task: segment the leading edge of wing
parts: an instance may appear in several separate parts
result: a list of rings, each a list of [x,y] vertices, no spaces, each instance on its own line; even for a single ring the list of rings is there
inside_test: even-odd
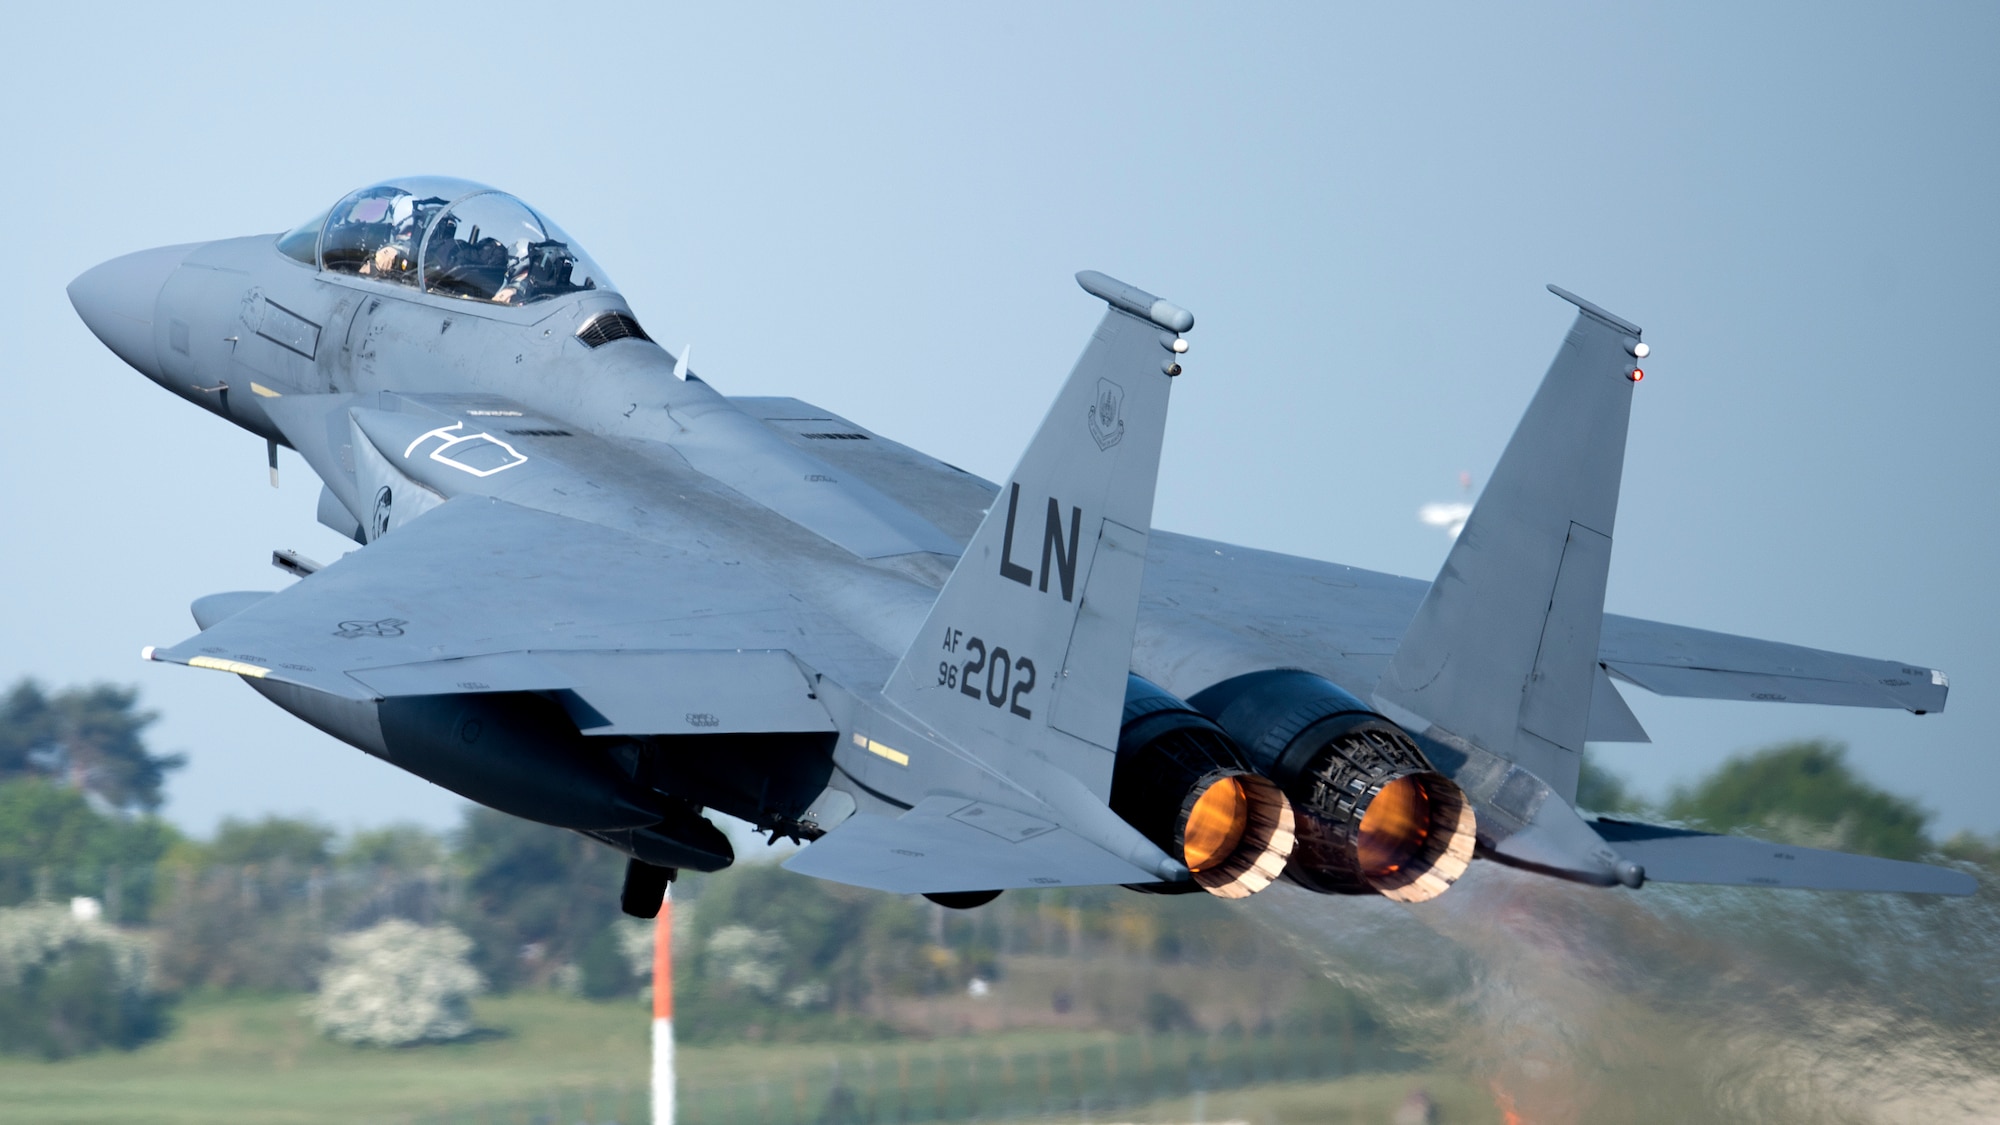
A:
[[[1139,671],[1174,689],[1191,693],[1220,678],[1248,671],[1260,656],[1316,669],[1353,690],[1366,689],[1387,661],[1427,585],[1419,580],[1165,532],[1155,532],[1148,563],[1144,621],[1176,618],[1201,620],[1214,641],[1204,652],[1179,655],[1175,669],[1144,667]],[[1610,613],[1603,615],[1598,662],[1618,680],[1670,697],[1903,709],[1920,714],[1944,711],[1950,687],[1947,674],[1919,663],[1881,659]],[[1588,741],[1627,740],[1631,737],[1593,721]]]
[[[747,683],[786,685],[785,696],[809,697],[810,689],[788,653],[801,641],[801,622],[753,574],[610,529],[481,497],[456,499],[277,594],[251,600],[187,641],[146,652],[151,659],[286,683],[348,699],[365,700],[398,694],[594,686],[607,733],[661,722],[641,683],[660,661],[703,664],[721,649]],[[728,686],[731,674],[688,679]],[[823,714],[808,729],[827,729]]]
[[[1140,621],[1200,619],[1219,643],[1211,651],[1175,657],[1174,668],[1146,666],[1141,673],[1185,694],[1273,659],[1317,669],[1363,695],[1383,669],[1429,585],[1421,580],[1154,529],[1149,547]],[[1944,673],[1915,663],[1878,659],[1607,613],[1603,615],[1599,662],[1618,678],[1661,696],[1905,709],[1919,714],[1944,710],[1949,685]],[[743,407],[795,442],[824,446],[823,455],[957,534],[967,538],[996,489],[988,482],[863,428],[822,407],[794,399],[741,399]],[[1592,724],[1587,741],[1630,740],[1635,731]],[[864,434],[867,440],[822,436]]]

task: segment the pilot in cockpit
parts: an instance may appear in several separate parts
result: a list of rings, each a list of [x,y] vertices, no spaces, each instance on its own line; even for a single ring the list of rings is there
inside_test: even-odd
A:
[[[359,275],[388,279],[401,277],[413,264],[415,254],[411,229],[413,214],[410,197],[406,195],[383,201],[383,205],[369,210],[374,221],[387,229],[387,238],[379,245],[370,250],[358,269]],[[362,206],[356,206],[354,219],[363,219]]]
[[[456,212],[447,211],[435,221],[425,242],[423,250],[426,287],[432,291],[460,297],[489,301],[503,284],[509,257],[506,249],[497,238],[483,235],[476,220],[467,227]]]
[[[600,270],[559,228],[515,198],[473,183],[431,177],[387,182],[360,189],[336,204],[326,219],[281,238],[280,249],[304,262],[314,259],[311,236],[317,232],[317,260],[323,269],[401,285],[420,286],[428,293],[514,307],[569,294],[608,288]]]
[[[577,260],[567,244],[559,240],[547,239],[527,243],[522,252],[510,262],[506,285],[492,297],[495,303],[521,304],[546,297],[595,288],[594,282],[587,278],[581,286],[572,279]]]
[[[362,263],[358,272],[362,275],[397,281],[406,284],[414,283],[419,248],[425,229],[447,202],[440,198],[415,199],[407,194],[391,200],[384,216],[390,232],[388,240],[372,251]]]

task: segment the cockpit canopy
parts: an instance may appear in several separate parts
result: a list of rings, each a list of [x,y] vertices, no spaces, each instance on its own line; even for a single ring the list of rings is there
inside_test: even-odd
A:
[[[351,192],[323,214],[280,237],[278,246],[286,255],[320,269],[415,287],[437,295],[517,307],[581,291],[608,291],[612,288],[600,268],[556,225],[509,194],[473,182],[443,177],[413,177],[387,181]]]

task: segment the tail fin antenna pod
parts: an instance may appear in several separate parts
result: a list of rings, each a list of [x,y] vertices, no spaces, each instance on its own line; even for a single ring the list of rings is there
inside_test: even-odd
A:
[[[1604,597],[1633,389],[1639,376],[1634,359],[1646,355],[1638,327],[1552,285],[1550,291],[1576,305],[1580,312],[1375,692],[1376,699],[1527,768],[1565,797],[1573,800],[1595,684]]]
[[[942,589],[923,627],[884,688],[884,696],[945,737],[1006,771],[1008,755],[1029,753],[1056,765],[1102,799],[1107,798],[1130,658],[1172,374],[1178,374],[1179,335],[1194,323],[1188,311],[1092,270],[1077,274],[1078,284],[1110,306],[1047,415]]]

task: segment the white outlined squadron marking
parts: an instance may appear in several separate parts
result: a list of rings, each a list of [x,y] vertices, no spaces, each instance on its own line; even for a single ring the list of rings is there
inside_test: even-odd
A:
[[[452,436],[452,431],[460,430],[465,425],[463,421],[439,427],[418,436],[407,448],[403,456],[407,459],[413,455],[419,445],[432,438],[438,438],[443,443],[429,453],[431,459],[483,479],[526,462],[528,458],[505,441],[485,432]],[[504,450],[512,460],[489,469],[481,469],[446,455],[446,451],[461,444],[484,440]]]

